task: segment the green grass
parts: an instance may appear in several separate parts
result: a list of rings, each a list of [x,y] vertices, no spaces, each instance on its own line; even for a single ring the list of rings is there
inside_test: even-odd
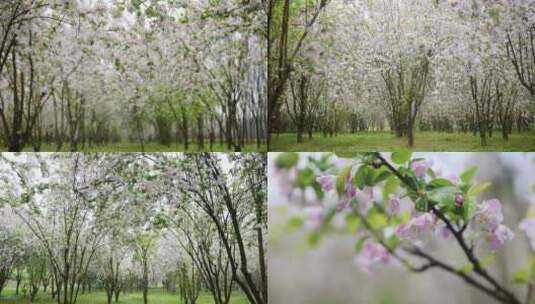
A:
[[[165,292],[161,289],[151,289],[149,292],[149,304],[180,304],[178,295]],[[97,292],[87,293],[83,295],[79,294],[77,304],[106,304],[107,302],[105,293],[102,290]],[[11,304],[26,304],[31,302],[27,299],[15,296],[15,288],[7,288],[2,291],[2,295],[0,297],[0,303]],[[143,304],[142,292],[137,292],[135,293],[129,293],[126,295],[121,295],[118,304]],[[230,301],[231,304],[247,304],[248,302],[245,296],[238,291],[234,291],[233,295]],[[50,294],[39,293],[36,300],[32,303],[45,304],[55,304],[56,302],[50,298]],[[208,292],[203,292],[199,297],[197,304],[210,304],[214,303],[211,296]]]
[[[131,142],[120,142],[118,143],[103,145],[96,145],[88,147],[78,147],[83,152],[141,152],[141,147],[139,143]],[[144,144],[144,152],[171,152],[184,151],[184,146],[181,144],[177,145],[173,144],[169,146],[163,145],[154,142],[150,142]],[[254,142],[253,144],[248,144],[242,147],[243,152],[267,151],[266,146],[262,145],[259,150]],[[221,145],[218,143],[213,146],[212,151],[217,152],[221,152],[230,151],[226,145]],[[51,152],[56,151],[55,145],[51,144],[43,144],[41,148],[41,152]],[[194,144],[190,144],[188,151],[193,152],[199,151],[198,147]],[[32,145],[27,145],[23,150],[27,152],[34,152]],[[66,143],[61,152],[69,152],[69,147]],[[204,151],[210,151],[209,144],[205,144]],[[7,147],[0,147],[0,151],[7,151]]]
[[[306,136],[303,143],[296,143],[296,133],[288,133],[272,136],[272,140],[270,151],[327,151],[339,153],[343,155],[350,155],[355,152],[370,151],[390,151],[404,149],[409,149],[406,138],[397,138],[392,134],[388,132],[364,132],[355,134],[343,134],[333,137],[325,137],[321,134],[314,134],[311,141]],[[495,133],[493,137],[488,140],[488,145],[484,147],[480,145],[480,138],[471,134],[455,133],[423,132],[419,132],[415,134],[415,146],[410,150],[417,151],[535,151],[535,132],[516,133],[512,134],[508,142],[503,140],[499,132]]]

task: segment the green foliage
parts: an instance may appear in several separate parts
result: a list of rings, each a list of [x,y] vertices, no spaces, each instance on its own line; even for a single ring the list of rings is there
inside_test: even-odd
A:
[[[301,170],[299,170],[299,171],[295,181],[297,187],[303,189],[307,187],[312,185],[315,181],[315,175],[312,169],[310,168],[305,168]]]
[[[354,249],[356,253],[360,253],[360,252],[362,249],[364,243],[368,237],[361,237],[355,244]]]
[[[326,172],[330,169],[334,168],[334,166],[330,160],[334,154],[330,153],[323,153],[320,158],[311,157],[311,155],[308,159],[310,163],[311,163],[322,172]]]
[[[535,275],[535,256],[533,256],[530,260],[527,266],[523,267],[516,271],[513,275],[513,282],[521,284],[524,284],[530,282],[534,279]]]
[[[387,168],[383,167],[376,169],[370,165],[364,164],[359,167],[356,173],[354,178],[354,182],[358,189],[362,189],[366,186],[371,187],[387,179],[391,174]]]
[[[467,193],[468,196],[475,196],[482,192],[483,192],[488,189],[491,185],[491,183],[489,182],[483,182],[474,185],[470,187]]]
[[[336,189],[339,195],[343,194],[345,187],[346,182],[348,177],[351,172],[352,167],[353,166],[350,165],[346,166],[338,172],[338,174],[336,178]]]
[[[475,202],[469,197],[464,199],[463,208],[463,218],[466,222],[467,221],[473,217],[477,209],[477,206]]]
[[[299,216],[292,216],[288,221],[287,225],[287,229],[291,231],[296,230],[304,226],[304,221],[303,217]]]
[[[432,201],[438,204],[439,208],[452,209],[455,205],[455,195],[461,191],[458,188],[453,186],[444,186],[446,187],[436,188],[428,192],[428,198]]]
[[[386,199],[390,196],[389,195],[394,193],[394,191],[400,187],[401,183],[398,178],[394,176],[391,176],[387,178],[385,184],[383,188],[383,199],[387,200]]]
[[[473,166],[471,167],[470,167],[464,171],[463,172],[460,176],[460,181],[461,179],[462,183],[467,184],[471,183],[477,172],[478,168],[477,166]]]
[[[400,240],[399,239],[396,235],[392,235],[392,236],[386,239],[385,240],[384,242],[385,246],[391,250],[397,249],[395,248],[400,244]]]
[[[391,156],[392,161],[396,164],[403,164],[409,161],[412,153],[408,151],[399,151],[397,152],[393,152]]]
[[[437,178],[430,181],[427,186],[428,189],[433,189],[447,187],[453,187],[454,185],[450,180],[442,178]]]
[[[386,215],[382,212],[378,211],[376,208],[372,208],[369,212],[367,216],[368,221],[371,228],[375,230],[381,229],[386,227],[387,225],[388,227],[388,219]]]
[[[290,152],[284,152],[279,155],[276,160],[276,166],[281,169],[289,169],[293,167],[298,163],[299,159],[299,155],[298,153]]]
[[[347,232],[351,234],[356,233],[361,226],[361,219],[356,215],[352,213],[351,213],[346,216],[346,222]]]
[[[470,263],[466,263],[457,269],[457,271],[466,274],[468,274],[473,271],[473,265]]]

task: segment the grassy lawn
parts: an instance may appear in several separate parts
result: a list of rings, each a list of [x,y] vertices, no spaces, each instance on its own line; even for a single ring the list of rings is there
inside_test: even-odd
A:
[[[178,295],[167,293],[160,289],[153,289],[149,291],[149,304],[180,304]],[[80,293],[77,304],[106,304],[107,302],[105,293],[102,291],[81,295]],[[30,303],[28,299],[24,299],[15,296],[15,292],[14,288],[7,288],[2,291],[2,295],[0,297],[0,303],[11,304],[23,304]],[[121,295],[118,304],[143,304],[142,292],[136,292],[125,295]],[[245,296],[236,290],[230,302],[232,304],[247,304],[248,302]],[[40,293],[37,298],[33,303],[48,304],[57,303],[51,299],[49,293],[46,294]],[[203,292],[199,297],[197,304],[210,304],[214,303],[211,296],[208,292]]]
[[[140,144],[135,142],[120,142],[115,144],[103,145],[99,145],[88,147],[78,147],[83,152],[140,152],[141,148]],[[145,143],[144,148],[145,152],[169,152],[184,151],[184,146],[181,144],[177,145],[173,144],[169,146],[159,144],[154,142]],[[253,144],[248,144],[242,147],[243,152],[267,151],[266,146],[263,144],[259,150],[254,142]],[[227,145],[221,145],[218,143],[213,146],[212,151],[217,152],[232,151],[227,148]],[[52,152],[56,150],[55,145],[51,144],[43,144],[40,152]],[[191,143],[188,151],[194,152],[199,151],[197,145]],[[33,147],[29,145],[25,147],[24,151],[29,152],[33,152]],[[69,145],[64,145],[62,152],[69,152]],[[209,151],[209,144],[205,144],[205,147],[203,151]],[[7,151],[7,147],[0,147],[0,151]]]
[[[404,149],[408,149],[406,138],[397,138],[392,134],[388,132],[365,132],[354,134],[341,134],[335,137],[325,137],[321,134],[314,134],[312,140],[305,139],[303,143],[297,144],[296,139],[296,134],[292,133],[287,133],[278,135],[273,135],[270,151],[315,151],[319,152],[324,151],[336,152],[345,155],[350,155],[355,152],[370,151],[390,151]],[[493,137],[488,140],[488,146],[482,148],[478,137],[471,134],[455,133],[423,132],[419,132],[415,134],[415,145],[412,150],[415,151],[535,151],[535,133],[517,133],[511,134],[508,142],[504,141],[499,132],[495,133]]]

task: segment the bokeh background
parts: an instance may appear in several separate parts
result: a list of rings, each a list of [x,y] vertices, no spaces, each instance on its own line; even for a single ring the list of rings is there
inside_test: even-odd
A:
[[[467,285],[460,279],[438,269],[432,269],[422,273],[411,273],[401,268],[391,267],[380,268],[371,275],[364,272],[353,263],[356,236],[344,235],[329,235],[314,247],[307,245],[306,238],[307,234],[305,230],[290,231],[285,228],[293,208],[284,192],[286,185],[273,163],[278,153],[269,153],[269,183],[268,187],[269,235],[268,261],[270,270],[269,283],[269,291],[270,303],[316,304],[337,303],[391,304],[404,303],[448,304],[455,303],[494,303],[492,299]],[[491,188],[480,196],[480,199],[499,198],[503,205],[505,224],[515,232],[515,238],[500,249],[494,262],[488,269],[499,280],[523,298],[525,293],[525,287],[512,282],[512,274],[527,263],[532,253],[527,238],[518,228],[518,224],[525,216],[526,211],[531,204],[535,204],[535,153],[414,153],[413,157],[424,157],[433,161],[433,168],[442,172],[444,176],[461,173],[467,166],[478,165],[479,170],[475,180],[492,182]],[[451,264],[462,266],[465,261],[454,240],[438,240],[429,244],[429,252],[446,260]],[[306,161],[307,156],[317,156],[321,153],[301,153],[300,164]]]

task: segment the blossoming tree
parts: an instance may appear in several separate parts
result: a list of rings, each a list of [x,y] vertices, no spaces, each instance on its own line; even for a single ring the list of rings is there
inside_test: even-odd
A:
[[[273,39],[281,55],[272,50],[269,59],[271,80],[270,84],[270,111],[271,132],[297,133],[297,142],[302,141],[302,132],[325,134],[390,131],[395,137],[404,138],[409,146],[414,146],[417,131],[458,132],[472,132],[480,137],[481,144],[485,146],[495,130],[500,130],[504,140],[508,140],[512,125],[522,130],[530,130],[533,119],[533,102],[530,80],[533,53],[529,45],[534,21],[533,6],[530,1],[353,1],[333,0],[329,1],[305,1],[285,9],[276,7],[271,29],[272,35],[280,40]],[[306,90],[311,100],[319,99],[319,105],[325,105],[325,111],[316,110],[310,119],[309,107],[303,105],[302,94],[295,94],[291,84],[300,81],[303,75],[317,82]],[[316,121],[316,124],[303,124],[303,120]],[[284,39],[285,27],[289,35]],[[308,38],[300,41],[301,34]],[[279,102],[271,103],[277,97]],[[296,119],[300,114],[304,119]]]
[[[237,150],[248,144],[261,148],[265,137],[266,124],[263,113],[265,106],[265,86],[261,85],[266,73],[263,62],[265,46],[260,33],[264,19],[259,1],[165,1],[161,0],[141,1],[58,1],[6,1],[1,4],[0,26],[0,132],[3,146],[12,151],[19,151],[25,148],[76,151],[93,146],[125,140],[139,144],[143,151],[150,140],[165,146],[182,143],[186,151],[191,143],[196,143],[200,149],[216,150],[216,138],[224,149]]]

